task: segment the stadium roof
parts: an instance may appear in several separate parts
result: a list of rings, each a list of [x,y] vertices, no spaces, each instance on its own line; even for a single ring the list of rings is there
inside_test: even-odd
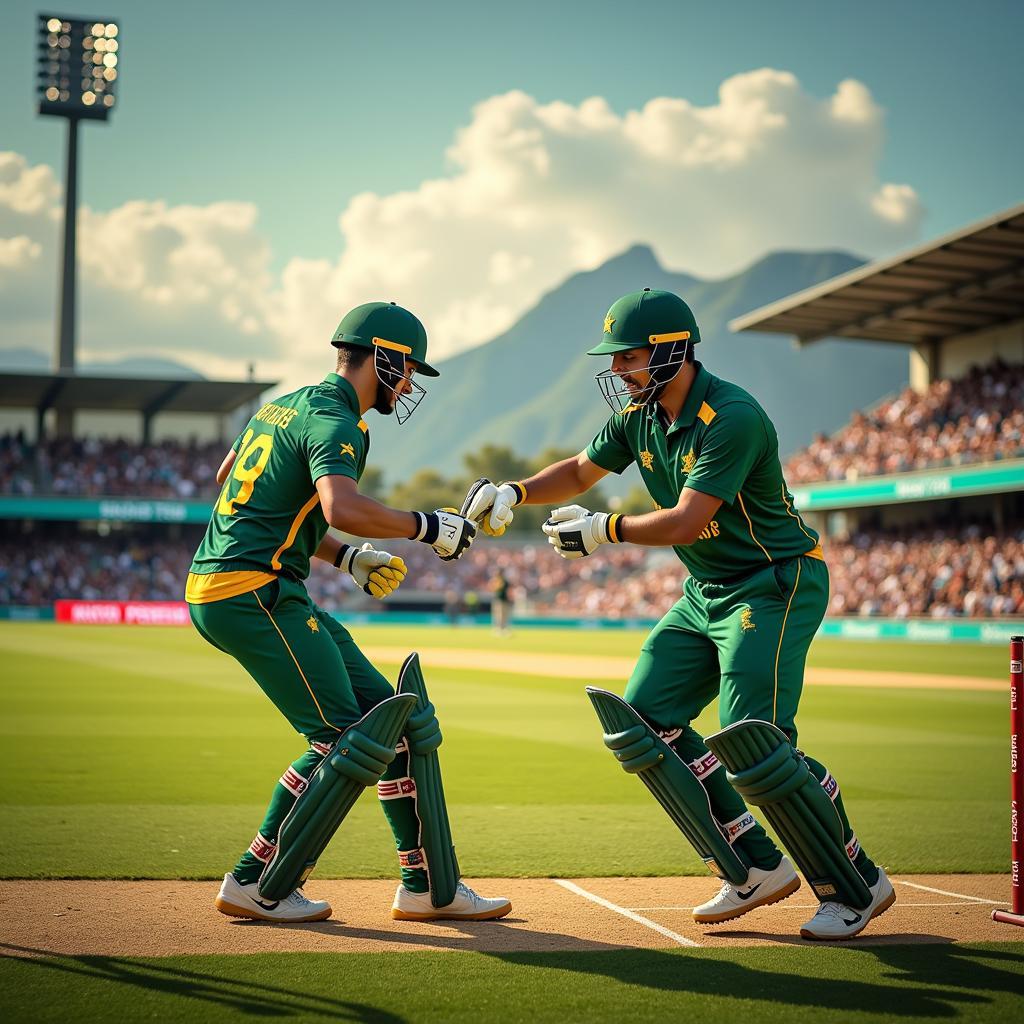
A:
[[[185,379],[82,375],[68,372],[34,373],[2,372],[0,376],[0,409],[33,409],[41,413],[50,409],[83,411],[87,410],[139,412],[146,417],[165,412],[213,414],[226,414],[249,402],[255,401],[263,392],[275,386],[273,381],[227,381],[198,378]]]
[[[734,332],[751,330],[793,335],[802,345],[833,336],[911,344],[937,340],[1024,318],[1024,203],[1013,208],[890,259],[873,262],[734,319],[728,324]]]

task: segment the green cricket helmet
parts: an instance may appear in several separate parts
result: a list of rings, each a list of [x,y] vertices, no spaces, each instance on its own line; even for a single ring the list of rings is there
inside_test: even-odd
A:
[[[668,291],[646,288],[626,295],[613,302],[604,319],[602,341],[588,351],[588,355],[609,355],[637,348],[651,349],[647,370],[650,374],[650,383],[640,393],[630,394],[619,374],[610,369],[596,375],[601,393],[614,412],[622,412],[628,406],[643,406],[657,400],[666,386],[680,371],[692,346],[700,341],[700,332],[691,308],[678,296]]]
[[[401,395],[396,391],[400,380],[407,377],[406,359],[416,362],[416,372],[422,376],[437,377],[440,373],[426,361],[427,335],[422,322],[411,312],[393,302],[369,302],[354,308],[343,317],[332,337],[331,344],[336,347],[347,345],[371,349],[374,353],[374,364],[379,384],[377,401],[374,408],[387,415],[393,409],[400,424],[408,419],[426,393],[425,389],[410,379],[411,390]]]

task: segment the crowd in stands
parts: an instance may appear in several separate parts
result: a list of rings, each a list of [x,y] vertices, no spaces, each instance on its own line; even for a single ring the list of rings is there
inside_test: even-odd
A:
[[[856,534],[844,543],[828,542],[825,552],[830,569],[832,593],[829,610],[832,615],[874,615],[898,617],[1010,617],[1024,614],[1024,529],[999,533],[974,525],[953,533],[933,528],[888,532],[881,536],[869,532]]]
[[[945,464],[962,464],[1024,457],[1024,366],[997,361],[983,368],[973,368],[963,379],[935,381],[924,395],[908,388],[868,412],[855,413],[849,424],[831,436],[821,435],[787,462],[785,472],[787,483],[792,484],[899,473]]]
[[[143,540],[114,536],[70,539],[65,535],[48,541],[41,539],[31,542],[19,537],[0,541],[0,604],[29,605],[51,604],[59,599],[106,600],[181,600],[183,583],[196,543]]]
[[[832,578],[831,615],[1002,618],[1024,614],[1024,526],[1003,533],[973,525],[965,528],[866,532],[824,544]],[[410,573],[400,593],[405,597],[419,594],[464,612],[487,600],[495,574],[500,569],[510,583],[514,607],[530,613],[572,617],[658,618],[680,597],[684,570],[670,553],[636,547],[600,548],[592,557],[571,562],[559,559],[547,544],[500,544],[484,540],[456,563],[441,563],[426,545],[388,541],[386,549],[405,558]],[[12,539],[0,542],[0,604],[48,604],[59,598],[179,600],[196,541],[137,540],[113,535],[44,543]],[[348,575],[315,560],[308,587],[315,600],[327,607],[381,608],[359,592]]]
[[[830,438],[822,435],[786,464],[789,484],[903,472],[939,464],[956,464],[1024,456],[1024,367],[997,361],[956,381],[939,380],[924,395],[908,390],[862,414]],[[1024,614],[1024,528],[999,533],[987,526],[860,533],[825,545],[832,576],[831,615],[941,616],[998,617]],[[603,548],[587,559],[571,562],[559,559],[545,543],[491,543],[484,538],[458,563],[441,563],[425,545],[401,541],[386,545],[407,561],[411,573],[401,593],[418,593],[453,610],[470,610],[487,599],[498,570],[507,578],[515,606],[535,614],[648,618],[659,616],[680,596],[684,571],[669,552],[635,547]],[[216,473],[226,445],[167,441],[143,446],[129,441],[92,439],[28,441],[22,433],[0,435],[0,494],[214,500]],[[60,598],[178,600],[198,535],[186,542],[143,531],[100,535],[69,531],[53,542],[0,533],[0,604],[41,605]],[[347,576],[315,560],[309,590],[326,607],[371,605]]]
[[[93,497],[136,497],[183,500],[213,498],[216,493],[215,474],[226,452],[226,446],[221,442],[201,444],[166,441],[145,445],[123,440],[79,439],[29,442],[19,433],[0,436],[0,493],[24,496],[36,494]]]

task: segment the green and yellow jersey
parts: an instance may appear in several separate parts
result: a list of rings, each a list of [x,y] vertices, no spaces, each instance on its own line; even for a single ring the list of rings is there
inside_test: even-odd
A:
[[[280,574],[300,581],[309,575],[310,560],[327,533],[328,525],[322,512],[315,483],[319,477],[332,474],[359,480],[365,467],[369,444],[367,425],[361,420],[357,395],[348,382],[332,372],[318,385],[303,388],[261,406],[232,447],[237,454],[190,568],[185,594],[187,602],[200,605],[255,590]]]
[[[673,548],[695,579],[710,582],[732,581],[772,563],[805,554],[822,558],[818,535],[802,521],[784,481],[778,450],[778,438],[771,420],[753,397],[742,388],[712,375],[698,362],[695,379],[678,418],[666,430],[659,421],[656,404],[630,407],[611,418],[586,451],[588,458],[603,469],[619,473],[635,461],[657,508],[675,507],[683,488],[690,487],[723,500],[722,506],[694,544]]]

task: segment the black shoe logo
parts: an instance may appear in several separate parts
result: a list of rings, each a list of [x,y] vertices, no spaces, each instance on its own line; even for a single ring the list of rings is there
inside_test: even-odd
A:
[[[761,883],[758,883],[745,891],[737,889],[737,894],[741,899],[746,900],[750,898],[760,887]]]
[[[858,914],[854,914],[854,916],[850,919],[843,918],[844,924],[848,926],[852,926],[858,923],[862,920],[862,916]]]
[[[279,905],[279,901],[275,901],[270,904],[259,899],[255,899],[252,901],[262,908],[268,911],[274,911]]]

